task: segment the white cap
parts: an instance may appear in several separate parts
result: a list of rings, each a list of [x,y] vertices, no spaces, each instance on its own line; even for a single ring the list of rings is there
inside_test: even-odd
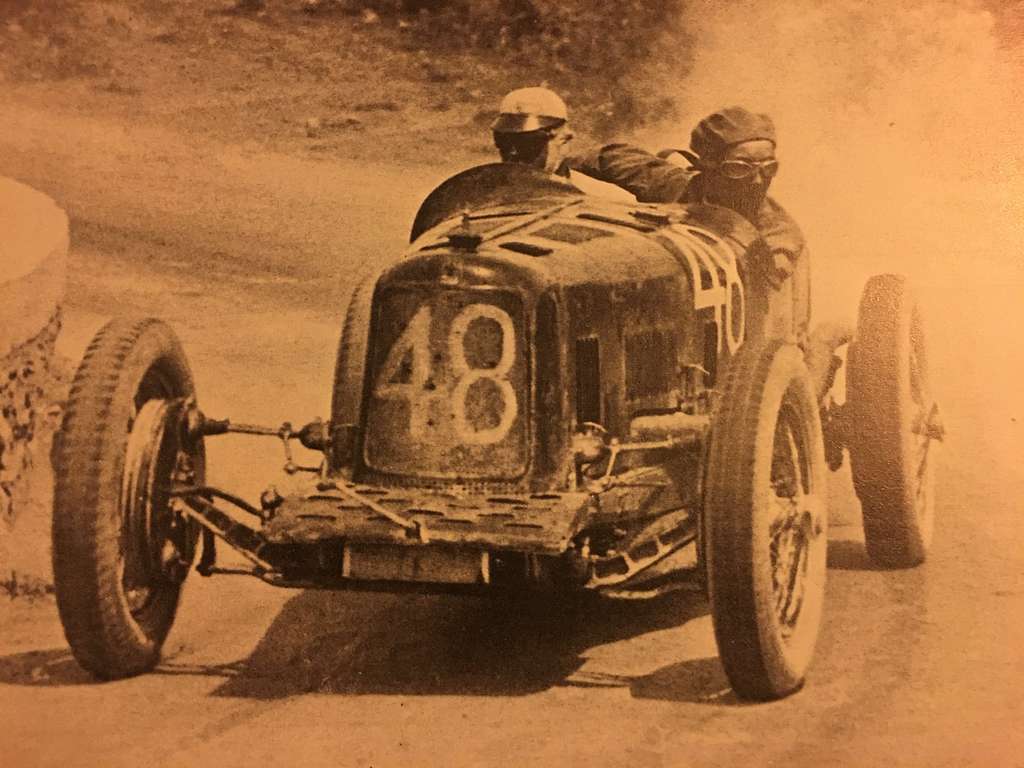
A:
[[[499,116],[492,125],[492,131],[503,133],[523,133],[556,126],[567,121],[568,115],[565,103],[555,92],[545,87],[536,86],[522,88],[511,91],[503,98],[499,107]]]

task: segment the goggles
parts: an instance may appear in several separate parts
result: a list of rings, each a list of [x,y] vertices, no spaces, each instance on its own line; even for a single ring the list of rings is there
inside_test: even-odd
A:
[[[722,162],[715,166],[715,170],[723,176],[730,179],[741,180],[750,178],[759,172],[765,180],[770,180],[778,173],[779,162],[775,159],[754,162],[741,160],[730,160]]]

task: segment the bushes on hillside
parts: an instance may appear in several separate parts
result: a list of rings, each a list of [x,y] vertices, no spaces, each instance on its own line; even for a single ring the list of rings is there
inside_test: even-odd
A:
[[[614,77],[630,71],[660,45],[667,30],[674,30],[685,0],[658,0],[654,2],[639,0],[346,0],[351,10],[369,9],[382,16],[402,16],[415,20],[416,30],[434,45],[460,49],[510,50],[533,56],[536,63],[551,65],[558,70],[587,75],[594,74]]]
[[[684,73],[688,64],[688,43],[680,22],[685,0],[439,0],[343,0],[351,13],[371,13],[383,19],[397,19],[427,50],[503,57],[510,71],[542,73],[542,79],[572,83],[575,104],[586,113],[588,128],[597,135],[611,134],[670,115],[673,109],[673,100],[660,91],[658,81],[664,82],[664,73]]]

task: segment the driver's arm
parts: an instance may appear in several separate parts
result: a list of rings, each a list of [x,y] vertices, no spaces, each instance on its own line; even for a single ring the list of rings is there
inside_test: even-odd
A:
[[[614,184],[632,193],[641,202],[677,202],[682,200],[694,173],[638,147],[624,143],[611,143],[581,152],[568,158],[567,163],[571,169],[603,181]]]

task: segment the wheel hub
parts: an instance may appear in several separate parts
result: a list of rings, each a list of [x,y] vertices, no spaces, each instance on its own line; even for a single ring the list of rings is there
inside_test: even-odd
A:
[[[191,459],[181,446],[179,424],[182,402],[152,398],[141,405],[133,419],[126,447],[121,499],[123,572],[122,583],[129,608],[134,614],[146,607],[155,587],[161,582],[179,583],[184,580],[191,560],[188,524],[176,503],[170,500],[168,482],[194,476]]]
[[[808,488],[807,463],[792,427],[784,414],[777,427],[773,451],[771,490],[774,516],[769,528],[770,551],[775,612],[783,637],[789,637],[795,632],[805,599],[807,586],[806,581],[811,547],[825,529]]]

